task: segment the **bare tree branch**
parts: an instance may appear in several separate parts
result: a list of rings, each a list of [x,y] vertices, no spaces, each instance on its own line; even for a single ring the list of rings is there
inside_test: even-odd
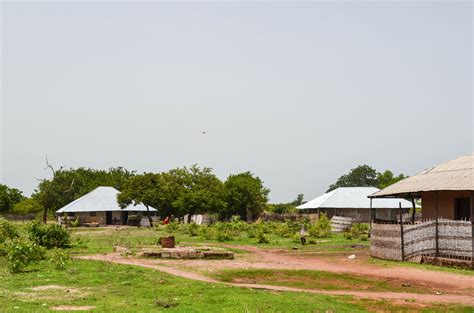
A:
[[[45,157],[46,166],[45,169],[49,169],[48,168],[52,171],[53,175],[54,178],[56,176],[56,172],[52,165],[49,162],[47,155]]]

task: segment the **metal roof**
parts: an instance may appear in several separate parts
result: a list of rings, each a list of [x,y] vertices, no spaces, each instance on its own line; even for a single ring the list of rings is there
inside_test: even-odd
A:
[[[450,161],[445,162],[439,165],[426,170],[414,176],[409,177],[373,194],[372,197],[386,197],[404,195],[418,195],[422,192],[433,191],[474,191],[474,154],[463,156]]]
[[[302,209],[333,208],[340,209],[344,208],[361,209],[370,209],[370,199],[367,197],[380,190],[374,187],[341,187],[320,196],[308,202],[297,207],[297,209]],[[400,202],[403,208],[412,208],[412,202],[399,198],[391,198],[389,199],[373,199],[373,208],[384,209],[399,209],[399,204]]]
[[[117,196],[119,193],[119,191],[112,187],[98,187],[92,191],[68,204],[60,209],[56,211],[56,213],[73,212],[89,212],[112,211],[147,211],[146,207],[143,204],[131,205],[128,206],[122,210],[117,202]],[[150,211],[157,211],[155,208],[149,207]]]

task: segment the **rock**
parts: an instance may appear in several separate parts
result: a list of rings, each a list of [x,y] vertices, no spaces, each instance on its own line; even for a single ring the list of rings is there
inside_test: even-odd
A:
[[[353,255],[348,256],[348,259],[356,259],[356,255],[352,254]]]
[[[410,287],[411,285],[411,283],[407,282],[405,283],[403,283],[402,286],[405,287]]]
[[[442,295],[442,292],[438,291],[437,290],[436,295]]]

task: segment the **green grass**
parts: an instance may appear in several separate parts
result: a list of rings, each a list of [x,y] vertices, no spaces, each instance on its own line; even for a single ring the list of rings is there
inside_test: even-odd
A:
[[[220,271],[212,274],[212,276],[224,282],[264,284],[293,287],[306,289],[329,290],[346,290],[369,291],[387,291],[417,293],[425,293],[430,292],[429,288],[416,286],[404,287],[400,283],[367,277],[346,274],[312,270],[291,270],[257,269],[230,269]]]
[[[29,271],[13,275],[5,271],[0,271],[0,301],[3,312],[46,312],[53,306],[61,305],[82,306],[86,305],[95,306],[97,312],[149,312],[153,311],[182,312],[314,312],[330,310],[340,312],[365,312],[364,306],[352,303],[351,297],[335,297],[302,293],[279,292],[275,293],[193,281],[171,276],[154,270],[130,266],[109,264],[95,261],[77,260],[67,271],[58,271],[45,261],[30,268]],[[51,289],[35,291],[31,287],[54,285],[65,286],[65,290]],[[163,308],[168,304],[171,308]]]
[[[474,272],[473,270],[457,268],[453,267],[445,267],[427,264],[422,264],[410,262],[395,261],[389,260],[383,260],[374,258],[370,258],[366,261],[370,264],[373,264],[382,266],[393,267],[397,267],[401,266],[414,268],[422,270],[436,271],[445,272],[464,275],[470,276],[474,276]]]

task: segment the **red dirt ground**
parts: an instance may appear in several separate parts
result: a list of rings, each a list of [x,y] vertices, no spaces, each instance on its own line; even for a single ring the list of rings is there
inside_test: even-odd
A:
[[[359,260],[349,260],[346,255],[336,255],[332,258],[303,255],[299,253],[290,253],[280,250],[266,250],[250,246],[222,245],[250,252],[248,254],[236,255],[236,260],[170,260],[148,259],[136,259],[129,257],[124,257],[117,253],[113,253],[79,257],[85,259],[140,266],[154,269],[185,278],[213,283],[222,283],[215,279],[204,275],[198,272],[210,272],[225,269],[247,269],[254,268],[277,269],[293,269],[318,270],[339,273],[346,273],[392,281],[398,283],[409,282],[413,285],[427,287],[427,293],[423,294],[396,292],[374,292],[354,290],[340,290],[334,291],[307,289],[279,286],[255,284],[245,284],[225,283],[234,286],[277,291],[285,291],[306,292],[331,295],[348,295],[360,298],[375,299],[383,299],[397,302],[401,299],[412,299],[418,302],[454,303],[474,306],[474,276],[470,276],[446,272],[424,270],[408,267],[397,266],[389,267],[364,263]],[[432,293],[433,289],[440,290],[442,294]]]

